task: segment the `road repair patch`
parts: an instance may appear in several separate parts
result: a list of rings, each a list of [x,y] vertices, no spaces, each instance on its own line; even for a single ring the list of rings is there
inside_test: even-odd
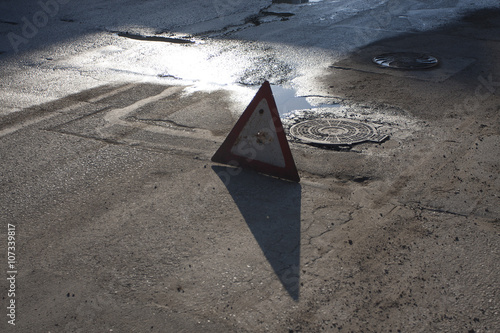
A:
[[[184,86],[168,86],[149,84],[131,84],[117,87],[98,100],[88,100],[71,112],[82,116],[71,119],[50,128],[50,130],[73,135],[115,143],[152,147],[163,149],[177,149],[197,153],[214,151],[213,144],[221,141],[221,135],[227,133],[234,123],[229,102],[225,91],[185,93]]]
[[[335,69],[352,70],[363,72],[367,72],[379,74],[385,74],[394,76],[434,82],[442,82],[463,70],[476,61],[475,59],[464,57],[446,55],[439,57],[440,63],[434,67],[423,70],[414,71],[412,70],[403,70],[387,67],[382,67],[374,63],[373,58],[379,55],[391,53],[395,50],[383,48],[377,46],[364,49],[355,54],[351,55],[350,58],[342,60],[330,66]]]

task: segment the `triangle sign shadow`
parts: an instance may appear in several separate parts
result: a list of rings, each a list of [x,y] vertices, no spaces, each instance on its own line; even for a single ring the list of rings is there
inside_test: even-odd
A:
[[[222,144],[212,158],[214,162],[250,169],[265,174],[292,181],[299,182],[300,178],[283,128],[269,82],[265,81]]]

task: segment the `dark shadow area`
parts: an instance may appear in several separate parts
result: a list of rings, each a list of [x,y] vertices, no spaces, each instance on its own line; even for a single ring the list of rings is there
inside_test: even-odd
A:
[[[301,200],[301,184],[285,181],[230,167],[214,166],[212,168],[227,188],[264,255],[285,289],[296,302],[299,298],[300,280]]]
[[[496,86],[500,69],[497,57],[500,38],[500,8],[492,8],[467,12],[464,16],[449,24],[422,32],[408,32],[394,37],[373,39],[370,43],[353,51],[345,58],[332,64],[331,71],[326,73],[323,79],[326,84],[336,83],[331,90],[333,95],[363,103],[379,103],[401,108],[422,119],[433,120],[461,116],[481,111],[480,102],[490,98],[495,98],[498,93]],[[415,52],[433,56],[439,60],[438,66],[420,70],[411,70],[384,68],[373,63],[373,58],[379,55],[394,52]],[[440,110],[448,110],[444,114]]]
[[[410,32],[386,38],[381,38],[373,39],[372,42],[360,48],[351,54],[348,61],[362,63],[368,66],[375,68],[376,65],[372,63],[372,58],[384,52],[403,52],[407,51],[435,55],[440,59],[440,65],[421,72],[432,72],[441,67],[452,59],[456,59],[460,57],[467,57],[478,60],[482,59],[487,62],[495,56],[489,49],[483,48],[478,48],[477,41],[485,41],[500,42],[500,9],[496,8],[489,8],[470,12],[454,22],[431,30],[420,32]]]

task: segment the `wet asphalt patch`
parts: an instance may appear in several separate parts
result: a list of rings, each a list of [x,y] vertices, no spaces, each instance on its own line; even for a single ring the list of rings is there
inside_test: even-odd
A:
[[[256,26],[257,26],[263,23],[262,20],[264,18],[270,16],[281,18],[282,22],[287,20],[291,17],[295,15],[296,14],[290,13],[284,13],[274,12],[263,10],[258,13],[259,14],[252,15],[246,18],[245,21],[246,24],[250,23],[255,25]]]
[[[294,67],[270,54],[255,58],[254,61],[260,65],[257,67],[247,68],[237,81],[237,83],[247,86],[254,86],[261,85],[264,81],[268,81],[275,85],[281,85],[291,80],[294,76]]]

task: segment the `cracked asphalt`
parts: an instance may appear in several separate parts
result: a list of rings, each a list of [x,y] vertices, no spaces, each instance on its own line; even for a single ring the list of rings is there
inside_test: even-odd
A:
[[[194,5],[190,16],[181,2],[173,1],[166,21],[157,1],[140,6],[126,0],[118,10],[109,2],[62,3],[48,24],[16,54],[9,43],[2,45],[0,135],[1,268],[8,274],[8,225],[15,225],[16,284],[15,296],[9,296],[10,281],[2,279],[0,332],[500,332],[500,194],[499,163],[500,151],[500,63],[495,55],[499,53],[500,11],[485,0],[468,8],[463,1],[441,1],[432,5],[419,1],[355,1],[349,4],[327,0],[298,5],[272,4],[268,1],[221,1]],[[210,162],[212,157],[263,80],[295,89],[312,107],[295,113],[295,118],[331,117],[370,122],[390,138],[380,143],[366,142],[341,150],[319,148],[288,139],[302,181],[297,184]],[[417,72],[378,68],[371,63],[372,56],[393,50],[429,52],[442,62],[438,68]],[[41,8],[34,2],[21,9],[6,0],[9,15],[0,16],[1,37],[21,29],[24,17],[31,18]],[[15,325],[9,322],[7,306],[15,299]],[[286,132],[296,120],[289,116],[283,119]],[[55,33],[63,25],[67,31]]]

